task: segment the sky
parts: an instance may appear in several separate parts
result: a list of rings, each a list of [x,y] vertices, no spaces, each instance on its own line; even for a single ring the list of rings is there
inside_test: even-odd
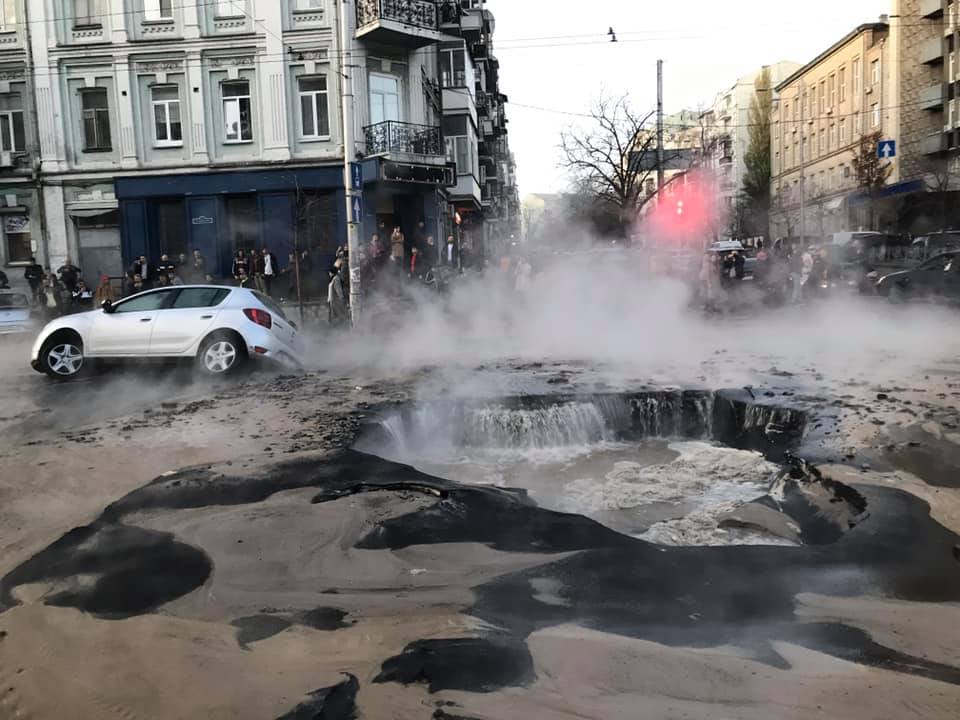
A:
[[[802,3],[762,2],[755,0],[672,0],[538,0],[488,0],[487,5],[497,19],[493,45],[501,66],[501,91],[508,95],[509,140],[517,159],[521,197],[529,193],[566,191],[565,173],[558,166],[560,133],[586,121],[576,114],[586,112],[601,94],[617,96],[628,92],[636,109],[646,112],[656,108],[656,59],[664,59],[665,112],[708,107],[718,92],[733,85],[739,77],[756,73],[762,66],[785,60],[807,63],[859,24],[878,21],[880,15],[891,12],[892,0],[806,0]],[[611,44],[606,33],[612,26],[619,40]]]

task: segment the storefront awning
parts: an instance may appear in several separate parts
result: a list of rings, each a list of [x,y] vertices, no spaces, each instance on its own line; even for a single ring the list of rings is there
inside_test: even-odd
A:
[[[82,205],[66,206],[66,212],[70,217],[85,218],[97,217],[117,211],[119,207],[115,204],[111,206],[107,205],[98,205],[94,206],[88,205]]]

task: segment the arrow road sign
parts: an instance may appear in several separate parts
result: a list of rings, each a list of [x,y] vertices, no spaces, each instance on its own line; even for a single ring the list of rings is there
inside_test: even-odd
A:
[[[362,219],[362,198],[359,196],[354,196],[353,198],[351,207],[352,211],[352,215],[351,222],[355,224],[361,223]]]
[[[877,156],[882,159],[890,160],[896,157],[896,141],[892,140],[883,140],[878,143],[877,150]]]
[[[358,163],[351,163],[351,169],[352,189],[356,191],[361,191],[363,184],[363,177],[362,166]]]

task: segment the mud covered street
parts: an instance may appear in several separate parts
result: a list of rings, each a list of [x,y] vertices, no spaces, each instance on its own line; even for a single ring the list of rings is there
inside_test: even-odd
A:
[[[864,355],[863,348],[790,345],[779,355],[764,320],[740,318],[700,332],[692,353],[689,340],[661,333],[659,353],[536,361],[521,342],[510,360],[502,349],[432,364],[405,340],[395,346],[405,360],[344,367],[351,338],[321,368],[296,376],[255,374],[227,384],[203,385],[179,370],[131,370],[61,387],[7,365],[20,387],[3,391],[21,410],[5,414],[0,468],[0,711],[6,717],[477,718],[629,718],[640,705],[657,717],[809,718],[950,718],[960,702],[959,616],[960,592],[959,367],[947,342],[907,368],[902,353]],[[480,343],[476,331],[463,333],[463,344]],[[842,332],[820,316],[822,333]]]

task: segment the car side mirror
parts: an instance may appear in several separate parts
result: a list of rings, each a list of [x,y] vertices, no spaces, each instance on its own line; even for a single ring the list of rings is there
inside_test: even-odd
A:
[[[102,306],[104,313],[108,314],[112,314],[114,310],[112,301],[108,299],[103,301]]]

